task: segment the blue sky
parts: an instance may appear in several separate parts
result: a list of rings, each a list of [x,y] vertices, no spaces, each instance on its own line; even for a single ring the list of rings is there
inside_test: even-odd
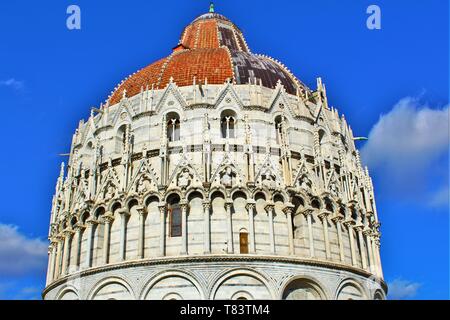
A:
[[[439,0],[391,1],[371,0],[257,1],[217,0],[216,9],[236,23],[243,31],[253,52],[267,54],[283,62],[306,84],[315,89],[316,77],[321,76],[326,84],[330,103],[344,113],[355,134],[370,137],[369,142],[360,144],[364,161],[369,165],[374,180],[379,215],[382,222],[382,259],[386,281],[391,285],[391,298],[414,299],[449,299],[449,206],[448,202],[449,156],[448,112],[449,96],[449,2]],[[90,108],[99,105],[125,76],[168,54],[177,42],[184,26],[208,9],[209,1],[197,0],[146,1],[142,0],[114,1],[49,1],[0,1],[0,104],[4,111],[0,134],[3,138],[0,158],[2,205],[0,212],[0,299],[38,299],[45,280],[47,235],[52,194],[62,159],[58,154],[68,152],[72,135],[80,119],[88,117]],[[381,7],[383,29],[373,31],[366,29],[366,8],[373,3]],[[66,8],[72,4],[80,5],[82,17],[81,31],[69,31],[66,27]]]

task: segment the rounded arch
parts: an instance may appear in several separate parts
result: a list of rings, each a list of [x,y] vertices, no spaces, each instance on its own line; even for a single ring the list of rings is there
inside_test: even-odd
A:
[[[83,148],[82,147],[83,152],[83,156],[88,158],[89,159],[94,155],[95,151],[95,144],[93,139],[95,138],[91,137],[85,144]]]
[[[232,190],[230,194],[231,196],[232,201],[239,197],[243,198],[247,200],[249,199],[249,195],[248,191],[243,188],[237,187],[233,189]]]
[[[305,206],[307,202],[305,199],[308,199],[308,197],[306,194],[300,193],[296,193],[291,197],[291,201],[294,205],[295,206]]]
[[[284,203],[288,203],[289,202],[289,198],[288,194],[284,191],[280,191],[273,192],[272,199],[274,202],[279,201],[280,197],[282,200],[280,200]]]
[[[115,151],[120,154],[123,150],[126,142],[126,128],[131,125],[129,123],[124,121],[117,125],[116,125],[114,138],[115,140]]]
[[[159,203],[161,202],[161,198],[160,195],[154,192],[149,192],[142,198],[144,199],[143,202],[147,208],[149,204],[153,202],[157,202]]]
[[[214,278],[212,282],[214,285],[211,289],[209,293],[209,300],[215,300],[216,295],[219,289],[222,285],[224,283],[228,280],[234,277],[239,276],[247,276],[255,279],[261,282],[265,287],[271,299],[275,299],[275,295],[273,290],[273,286],[270,284],[270,280],[266,276],[261,273],[251,269],[245,268],[233,268],[235,269],[225,271],[220,273],[216,276]]]
[[[80,295],[79,297],[78,290],[73,286],[65,286],[59,290],[56,296],[56,300],[80,300]]]
[[[216,189],[215,187],[213,191],[212,189],[209,196],[209,200],[211,200],[211,201],[217,197],[223,197],[221,198],[226,199],[226,194],[227,194],[225,190],[221,187],[217,187]]]
[[[124,111],[121,111],[120,114],[121,115],[125,113],[126,113],[127,117],[126,119],[121,119],[114,125],[114,129],[113,130],[117,133],[118,130],[129,125],[131,125],[131,120],[129,116],[128,112]]]
[[[84,212],[80,214],[80,216],[79,221],[84,224],[91,216],[91,215],[88,211],[84,211]]]
[[[102,205],[101,205],[97,207],[93,210],[93,217],[96,219],[98,219],[105,214],[106,210],[104,206]]]
[[[383,291],[378,289],[378,290],[375,291],[373,298],[375,300],[386,300],[386,299],[385,295]]]
[[[243,291],[239,291],[232,295],[231,300],[255,300],[254,298],[249,292],[242,290]]]
[[[163,301],[174,300],[183,300],[183,299],[179,294],[175,293],[168,293],[170,294],[166,294],[162,299]]]
[[[289,112],[277,111],[272,114],[272,121],[274,122],[278,119],[276,118],[280,118],[284,116],[286,122],[289,126],[289,124],[294,122],[294,119]]]
[[[339,214],[346,218],[348,214],[347,212],[347,208],[343,205],[342,204],[339,208]]]
[[[284,283],[280,292],[280,300],[306,300],[311,296],[318,300],[329,300],[323,285],[316,279],[310,276],[301,275],[293,278],[289,279]]]
[[[180,135],[181,125],[181,120],[180,113],[177,111],[169,111],[165,114],[166,122],[166,127],[167,129],[166,136],[169,142],[173,142],[180,141],[181,133]]]
[[[183,198],[182,193],[176,190],[173,190],[166,194],[165,199],[164,199],[167,204],[172,204],[176,201],[180,202]]]
[[[345,278],[347,279],[342,280],[338,286],[336,290],[335,296],[335,300],[367,300],[368,296],[369,296],[366,291],[363,285],[354,279],[350,278]]]
[[[120,277],[115,276],[117,277],[112,277],[100,280],[96,285],[94,285],[88,295],[88,300],[94,300],[99,292],[104,288],[108,286],[116,284],[125,288],[131,299],[135,299],[136,297],[132,288],[128,283],[127,281]],[[113,297],[108,297],[108,299],[111,298],[118,300],[117,298]]]
[[[228,111],[235,114],[236,115],[240,114],[242,110],[241,109],[234,106],[228,105],[226,105],[217,110],[217,111],[220,116]]]
[[[325,197],[323,200],[324,206],[327,211],[334,213],[337,206],[335,202],[329,197]]]
[[[267,201],[272,198],[271,197],[270,193],[262,188],[257,188],[253,191],[252,196],[252,198],[256,200],[257,200],[257,197],[261,198],[261,195],[263,199]]]
[[[192,188],[186,192],[186,198],[189,203],[193,198],[200,198],[203,200],[206,198],[204,193],[201,189],[197,188]]]
[[[141,205],[140,204],[140,200],[134,197],[129,197],[124,201],[125,205],[125,209],[126,208],[129,210],[135,206]]]
[[[78,220],[77,216],[73,216],[70,220],[69,224],[72,229],[75,227],[78,222]]]
[[[290,126],[289,124],[292,123],[292,119],[290,119],[286,116],[285,112],[278,112],[273,115],[273,120],[272,122],[274,127],[273,130],[275,130],[275,140],[278,145],[280,145],[284,143],[289,141],[289,135],[288,130]]]
[[[202,287],[199,282],[194,275],[189,272],[182,270],[166,270],[158,273],[150,278],[143,287],[142,291],[141,291],[139,299],[144,301],[148,295],[153,287],[159,282],[165,279],[173,277],[178,277],[186,280],[190,282],[197,290],[200,296],[200,299],[203,300],[205,299],[205,293]]]
[[[185,115],[183,109],[180,107],[178,107],[175,105],[165,110],[166,111],[162,114],[166,117],[167,120],[170,115],[179,115],[177,116],[181,118],[180,119],[185,117]]]
[[[320,198],[316,197],[312,197],[310,200],[310,206],[314,209],[319,209],[319,210],[323,208],[323,203]]]
[[[236,133],[237,115],[238,113],[229,108],[222,110],[220,114],[220,119],[221,137],[225,139],[232,138],[232,139],[236,138]]]
[[[122,204],[121,201],[114,201],[110,203],[108,207],[108,211],[112,212],[113,213],[119,209],[122,208]]]

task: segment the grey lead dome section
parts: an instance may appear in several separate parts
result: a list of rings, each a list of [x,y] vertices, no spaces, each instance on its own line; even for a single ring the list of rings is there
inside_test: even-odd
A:
[[[287,92],[291,94],[296,94],[297,85],[289,74],[274,61],[264,57],[258,56],[248,53],[236,51],[231,51],[232,59],[235,72],[235,79],[238,84],[246,84],[251,83],[256,85],[259,81],[264,87],[275,88],[279,80]]]

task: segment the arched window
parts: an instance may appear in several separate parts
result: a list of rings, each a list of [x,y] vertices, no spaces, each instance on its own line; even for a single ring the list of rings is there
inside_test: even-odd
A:
[[[311,204],[312,208],[316,209],[320,209],[321,205],[320,207],[320,203],[317,199],[313,199],[315,200],[312,200]]]
[[[121,153],[124,151],[126,143],[126,125],[122,125],[118,130],[116,134],[116,152]]]
[[[245,231],[241,231],[240,234],[240,253],[243,254],[248,254],[249,252],[248,233]]]
[[[171,142],[180,141],[180,118],[178,114],[174,113],[170,113],[167,117],[167,137],[170,143]]]
[[[222,112],[221,117],[221,132],[222,138],[227,139],[232,139],[236,138],[236,116],[234,112],[229,110]]]
[[[181,237],[182,235],[182,212],[180,204],[180,200],[178,196],[174,196],[169,202],[168,210],[169,222],[169,236],[172,237]]]
[[[278,144],[282,144],[282,133],[283,135],[282,128],[282,120],[281,116],[277,116],[275,120],[275,125],[276,139],[276,143]]]
[[[287,127],[288,123],[286,117],[283,115],[278,115],[275,119],[275,125],[276,139],[276,143],[280,145],[284,144],[288,142]]]
[[[324,130],[319,130],[319,142],[321,145],[324,141],[324,137],[325,139],[326,134]]]
[[[324,200],[326,201],[325,202],[326,210],[330,212],[334,212],[334,208],[332,203],[328,198]]]

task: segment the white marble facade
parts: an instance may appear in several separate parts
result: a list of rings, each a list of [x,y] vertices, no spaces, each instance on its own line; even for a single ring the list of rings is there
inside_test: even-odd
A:
[[[386,292],[379,253],[380,233],[372,182],[367,169],[362,167],[351,129],[336,109],[329,106],[324,85],[319,78],[316,91],[287,94],[280,82],[274,90],[254,84],[203,85],[201,93],[198,86],[179,87],[173,82],[161,90],[144,89],[141,94],[128,98],[125,91],[121,103],[94,110],[87,122],[81,121],[73,139],[69,164],[61,169],[52,206],[47,287],[42,295],[46,299],[357,299],[384,299]]]

